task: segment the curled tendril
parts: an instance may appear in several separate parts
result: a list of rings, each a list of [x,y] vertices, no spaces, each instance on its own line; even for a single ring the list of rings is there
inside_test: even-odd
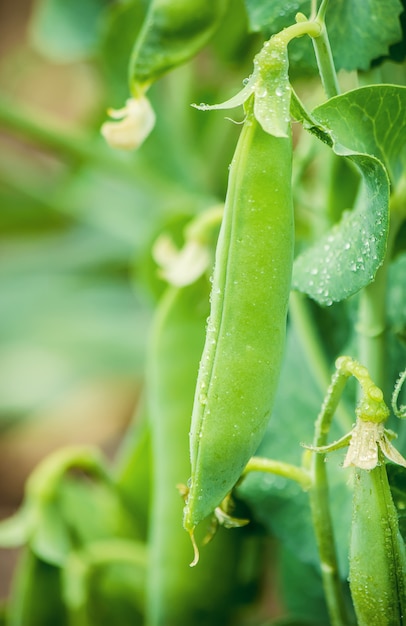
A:
[[[400,375],[395,385],[393,393],[391,402],[393,411],[396,416],[401,419],[406,419],[406,404],[398,405],[398,398],[404,383],[406,379],[406,368]]]

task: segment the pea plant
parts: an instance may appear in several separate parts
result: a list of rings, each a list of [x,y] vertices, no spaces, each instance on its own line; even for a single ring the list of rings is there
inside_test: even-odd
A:
[[[144,626],[401,626],[406,624],[406,407],[403,401],[406,371],[406,170],[405,3],[398,0],[297,0],[192,0],[85,1],[66,9],[60,0],[44,0],[35,7],[30,36],[51,59],[92,58],[106,93],[86,134],[78,138],[34,119],[4,98],[0,99],[0,125],[72,163],[58,189],[75,202],[79,178],[86,197],[99,184],[107,197],[111,225],[123,202],[133,206],[131,228],[143,234],[127,254],[133,289],[148,314],[125,327],[129,336],[138,325],[142,394],[130,428],[111,461],[95,446],[67,446],[44,458],[28,478],[21,508],[0,524],[0,545],[20,548],[20,558],[3,615],[4,625]],[[109,195],[100,182],[110,177],[115,182]]]

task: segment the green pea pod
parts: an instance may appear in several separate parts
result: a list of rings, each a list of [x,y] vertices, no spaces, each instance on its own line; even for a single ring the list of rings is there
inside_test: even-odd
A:
[[[21,554],[13,580],[11,592],[7,607],[7,626],[55,626],[68,626],[68,614],[62,598],[61,577],[61,570],[39,559],[30,548],[26,548]]]
[[[231,533],[224,530],[224,536],[216,538],[205,549],[205,559],[201,567],[190,570],[190,542],[182,527],[183,500],[176,486],[187,481],[190,470],[188,453],[190,418],[199,360],[203,346],[208,307],[209,286],[206,278],[183,288],[170,287],[165,293],[158,307],[152,331],[147,380],[154,466],[151,524],[149,536],[149,567],[147,579],[147,626],[176,626],[189,624],[195,626],[223,626],[227,624],[232,592],[236,583],[236,562],[243,529]]]
[[[192,58],[208,41],[217,29],[226,11],[228,0],[152,0],[142,29],[134,47],[130,63],[130,78],[132,90],[135,96],[145,92],[149,85],[168,71]]]
[[[385,465],[383,463],[369,471],[356,468],[355,473],[353,504],[353,513],[350,550],[350,587],[359,626],[403,626],[406,622],[406,559],[404,543],[399,531],[397,512],[390,492]]]
[[[262,438],[271,413],[284,349],[287,309],[291,278],[294,237],[294,228],[291,183],[292,145],[289,127],[285,136],[276,136],[266,133],[253,115],[253,98],[249,98],[245,121],[231,166],[224,215],[217,247],[211,299],[211,310],[198,378],[193,410],[190,442],[192,474],[189,494],[184,515],[184,527],[192,535],[197,524],[215,509],[236,483],[249,459],[255,452]]]

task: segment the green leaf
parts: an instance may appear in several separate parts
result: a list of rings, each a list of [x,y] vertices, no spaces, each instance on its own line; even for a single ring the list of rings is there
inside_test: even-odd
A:
[[[388,321],[390,326],[395,334],[405,341],[406,339],[406,284],[404,279],[406,275],[406,254],[404,253],[396,258],[390,267],[389,274],[388,301]]]
[[[363,181],[363,188],[356,205],[352,211],[344,212],[342,219],[321,237],[316,243],[299,255],[295,262],[293,277],[293,287],[306,293],[322,305],[328,305],[347,298],[372,282],[385,256],[389,221],[389,185],[387,169],[395,181],[399,176],[406,138],[406,88],[386,85],[361,88],[331,99],[311,112],[316,124],[308,129],[318,136],[328,133],[335,154],[348,157],[361,173]]]
[[[93,55],[96,51],[99,35],[99,18],[110,0],[58,0],[37,0],[30,26],[30,34],[32,42],[39,52],[54,62],[69,63],[78,61]]]
[[[401,0],[364,0],[358,3],[351,0],[342,0],[338,2],[331,2],[326,13],[326,23],[336,69],[355,70],[367,70],[376,58],[390,54],[390,46],[401,41],[402,31],[399,17],[403,10]],[[251,29],[255,31],[261,30],[270,35],[295,22],[295,16],[298,11],[310,16],[310,0],[297,0],[293,2],[278,0],[271,2],[267,0],[245,0]],[[297,65],[314,71],[316,67],[311,43],[308,37],[291,43],[290,63],[293,69]]]
[[[283,603],[292,620],[285,623],[294,626],[316,624],[320,626],[327,624],[329,621],[319,568],[313,565],[306,564],[297,559],[296,555],[292,551],[281,548],[279,559],[279,566],[281,582],[281,594],[283,599]],[[300,620],[312,616],[314,621],[309,622]]]
[[[389,54],[389,46],[400,41],[402,37],[401,27],[399,17],[403,10],[401,0],[364,0],[358,3],[351,0],[343,0],[339,2],[331,2],[327,12],[326,21],[337,69],[354,70],[368,70],[373,60],[380,56]]]
[[[45,504],[37,505],[37,514],[36,527],[29,542],[31,548],[38,558],[47,563],[56,566],[63,566],[72,549],[72,540],[69,529],[61,516],[57,500],[56,499]]]
[[[100,50],[101,67],[110,92],[108,97],[109,107],[120,108],[128,97],[129,93],[128,68],[129,59],[136,39],[145,17],[147,6],[146,0],[138,0],[129,2],[115,2],[106,13],[102,28],[102,34]]]
[[[393,183],[397,183],[403,171],[403,161],[406,156],[406,87],[395,85],[372,85],[353,90],[329,100],[312,111],[314,118],[329,132],[334,143],[334,149],[337,154],[346,155],[361,153],[376,157],[386,168]]]
[[[245,0],[249,21],[249,26],[252,31],[258,31],[270,28],[272,33],[278,32],[287,26],[295,22],[295,15],[300,12],[308,15],[310,8],[310,0],[296,0],[292,2],[288,2],[285,0],[274,0],[272,3],[267,0]]]

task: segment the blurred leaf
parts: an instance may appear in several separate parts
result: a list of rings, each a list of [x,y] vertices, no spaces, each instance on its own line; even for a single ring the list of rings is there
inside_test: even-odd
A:
[[[310,0],[297,0],[293,2],[288,2],[285,0],[275,0],[271,3],[266,0],[245,0],[247,11],[249,18],[249,26],[253,31],[257,31],[270,28],[272,33],[278,32],[291,24],[295,23],[295,16],[299,11],[307,15],[310,9]]]
[[[96,50],[99,37],[99,21],[104,9],[108,6],[110,0],[58,0],[36,0],[30,26],[30,35],[35,48],[53,62],[66,63],[76,62],[93,55]]]
[[[97,568],[91,577],[89,583],[89,611],[93,624],[102,625],[118,624],[122,626],[143,626],[145,622],[142,607],[142,597],[140,597],[140,590],[145,582],[145,572],[141,572],[133,564],[112,562],[107,566]]]
[[[35,506],[37,514],[32,534],[29,541],[29,546],[38,558],[45,562],[58,567],[62,566],[66,560],[71,550],[71,538],[69,529],[61,516],[56,497],[54,501],[39,504],[35,502]]]
[[[140,536],[139,521],[126,505],[117,489],[113,486],[100,481],[79,480],[72,477],[66,477],[61,484],[58,493],[59,514],[70,531],[76,547],[91,545],[94,542],[113,538],[117,539],[124,538],[138,539]],[[133,485],[135,491],[138,485]]]
[[[281,617],[265,624],[261,624],[261,626],[320,626],[320,623],[316,622],[310,622],[301,620],[294,617]]]
[[[132,250],[135,256],[144,250],[152,235],[155,234],[158,223],[174,213],[194,213],[207,204],[207,200],[194,190],[187,189],[175,176],[170,177],[146,157],[135,162],[133,178],[124,178],[90,168],[84,169],[69,180],[66,185],[61,187],[54,200],[57,207],[69,215],[108,233],[110,237],[123,242],[127,250]]]
[[[394,333],[404,342],[406,341],[406,284],[404,278],[406,275],[406,254],[404,253],[396,258],[391,265],[389,271],[388,304],[388,319]],[[406,360],[406,352],[405,354],[405,362]]]
[[[79,381],[108,374],[114,378],[118,375],[133,376],[140,372],[144,357],[146,334],[149,322],[149,307],[131,288],[129,281],[100,281],[90,278],[86,280],[64,275],[32,275],[28,274],[19,275],[17,283],[13,275],[0,279],[0,284],[3,295],[0,306],[0,338],[3,347],[0,359],[0,382],[1,396],[0,407],[5,411],[21,411],[32,410]],[[25,381],[22,389],[21,380]]]
[[[114,602],[116,593],[121,601],[130,604],[133,617],[142,612],[145,599],[145,580],[147,561],[145,545],[132,541],[114,538],[92,542],[82,551],[72,552],[66,563],[62,574],[63,590],[64,599],[72,612],[77,612],[86,608],[90,609],[90,613],[94,612],[95,599],[97,598],[97,604],[102,603],[103,596]],[[111,579],[110,589],[104,588],[102,594],[100,587],[104,587],[102,580]],[[116,602],[114,609],[117,619],[122,611]],[[121,586],[121,593],[117,594],[117,583]],[[101,623],[107,623],[104,615]],[[113,579],[117,577],[117,582],[113,584]]]
[[[30,536],[33,522],[35,522],[32,509],[26,506],[23,506],[14,514],[10,517],[0,521],[0,546],[6,548],[13,548],[20,547],[26,544]]]
[[[109,106],[120,108],[129,96],[129,88],[128,67],[131,54],[136,38],[143,23],[147,8],[148,0],[127,0],[123,2],[116,2],[109,7],[104,16],[100,49],[100,56],[101,66],[109,92]]]
[[[299,560],[292,551],[282,548],[279,560],[281,593],[286,611],[291,617],[287,624],[303,624],[325,626],[329,621],[322,583],[320,571],[313,565],[306,564]]]

